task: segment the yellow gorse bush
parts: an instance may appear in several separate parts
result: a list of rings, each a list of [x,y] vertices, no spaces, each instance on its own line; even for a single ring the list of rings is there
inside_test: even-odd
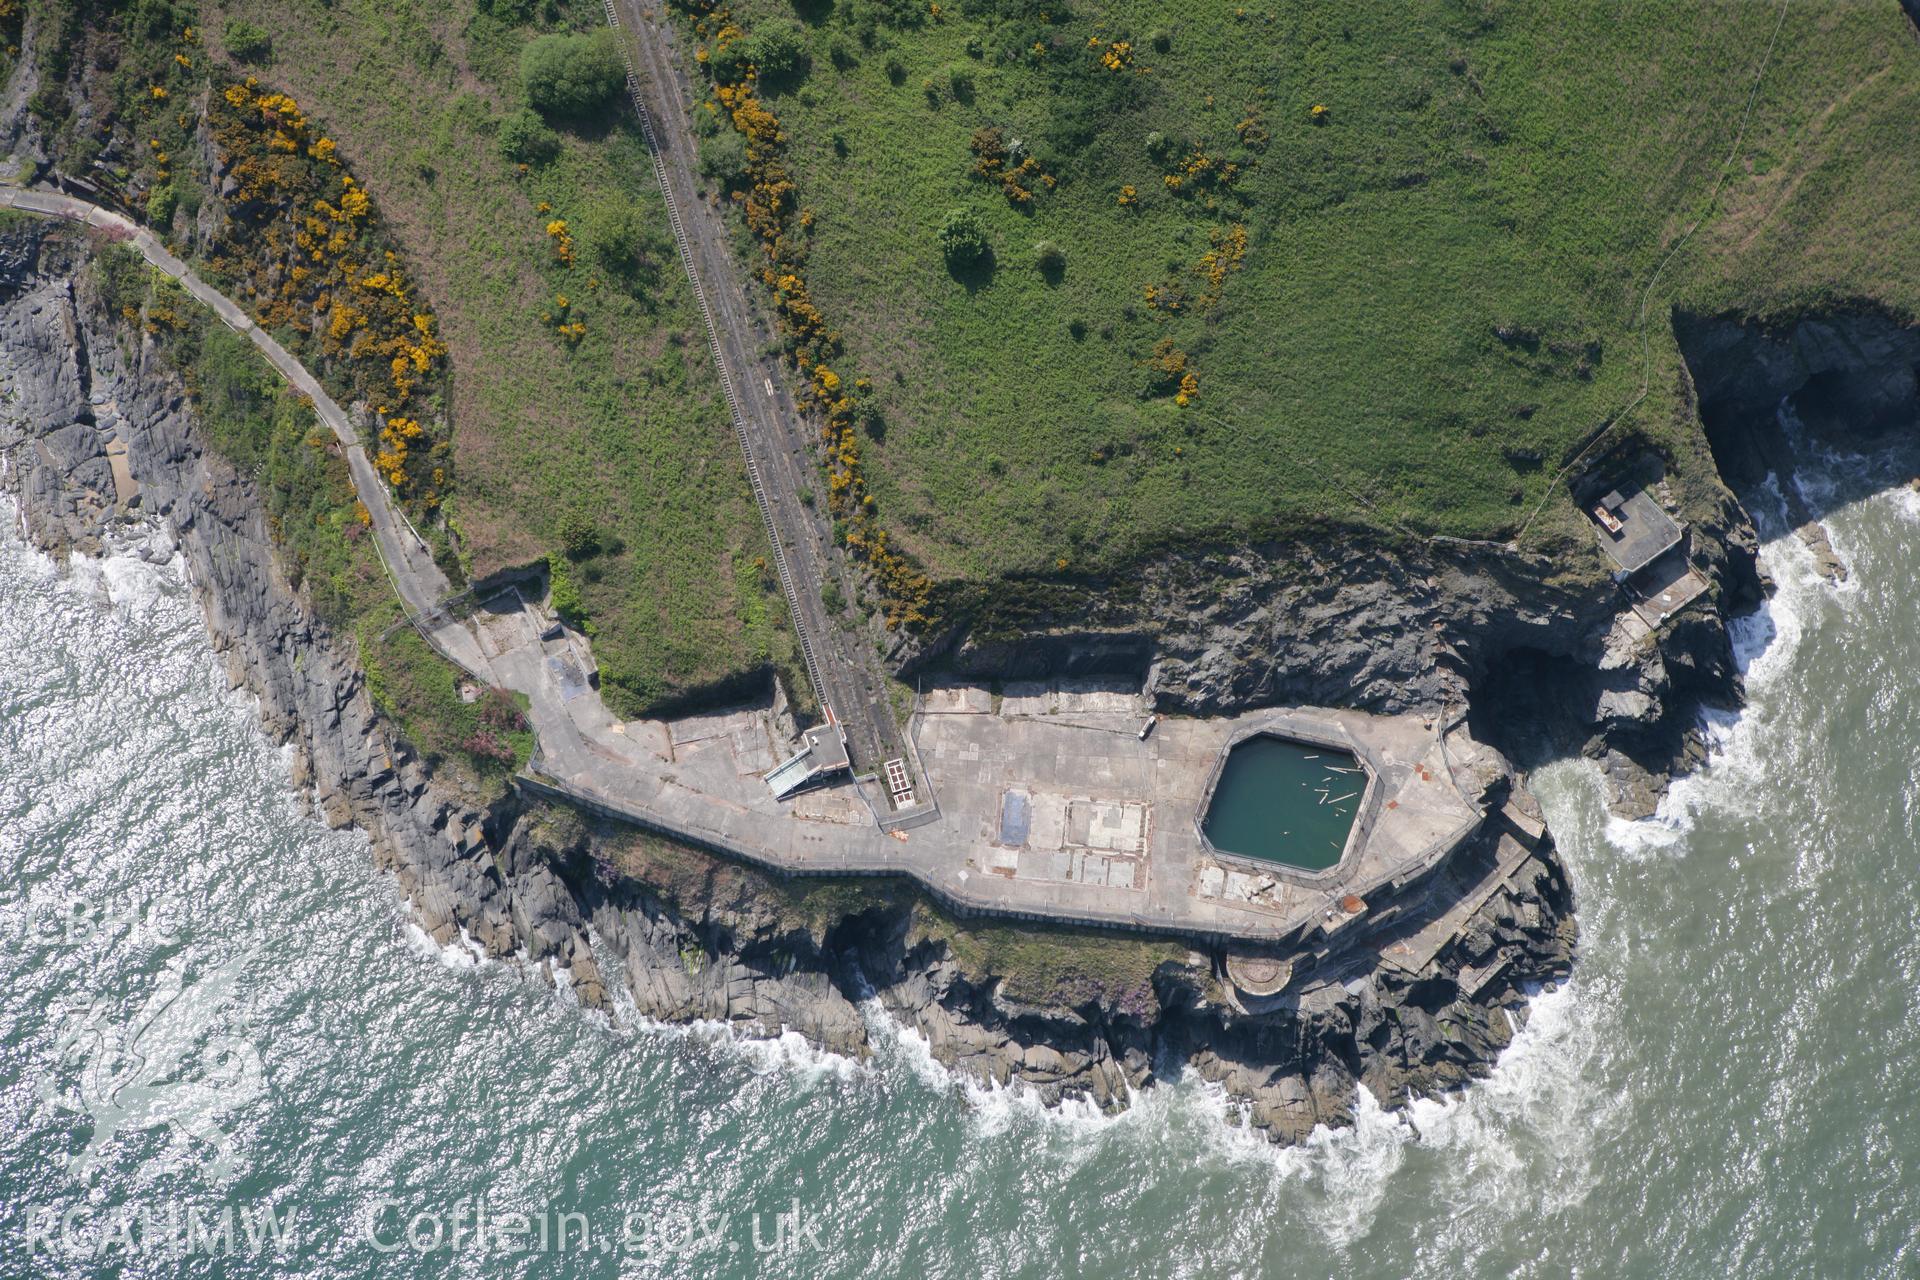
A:
[[[207,123],[216,151],[216,166],[230,181],[227,203],[231,219],[209,255],[217,269],[241,282],[262,327],[287,329],[317,338],[322,358],[348,379],[356,396],[382,405],[376,467],[390,484],[432,506],[438,503],[446,472],[426,456],[444,453],[444,444],[421,445],[425,430],[413,402],[422,382],[443,370],[447,348],[436,334],[434,317],[418,300],[384,234],[369,194],[342,167],[335,141],[315,134],[294,97],[262,89],[255,77],[229,83],[207,101]]]
[[[856,426],[857,399],[843,393],[844,381],[828,362],[841,353],[840,337],[813,303],[805,280],[806,236],[813,217],[799,206],[797,188],[782,151],[787,141],[777,117],[755,95],[756,70],[749,66],[734,81],[715,83],[710,107],[725,116],[746,143],[748,186],[734,197],[765,258],[760,275],[773,297],[777,318],[796,371],[809,372],[812,403],[820,415],[827,458],[829,509],[839,523],[847,548],[873,573],[883,599],[886,626],[920,628],[929,624],[933,583],[906,558],[891,549],[887,531],[877,523],[877,501],[865,481]],[[713,0],[679,0],[694,17],[696,35],[719,51],[745,34]],[[1013,180],[1024,196],[1007,191],[1017,204],[1032,196],[1021,176],[1050,187],[1053,180],[1032,167]],[[863,392],[872,385],[862,377],[854,382]],[[706,67],[714,73],[717,61],[708,59]]]

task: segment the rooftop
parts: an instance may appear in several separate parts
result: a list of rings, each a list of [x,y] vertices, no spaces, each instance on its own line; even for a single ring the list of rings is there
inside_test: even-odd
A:
[[[1644,488],[1635,488],[1624,494],[1617,490],[1610,491],[1586,506],[1603,547],[1625,575],[1635,573],[1678,544],[1682,536],[1682,529]]]

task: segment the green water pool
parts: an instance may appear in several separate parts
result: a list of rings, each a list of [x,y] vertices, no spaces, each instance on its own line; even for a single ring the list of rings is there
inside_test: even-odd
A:
[[[1219,850],[1311,871],[1332,867],[1339,861],[1363,799],[1368,776],[1350,752],[1259,734],[1231,747],[1202,823],[1207,839]]]

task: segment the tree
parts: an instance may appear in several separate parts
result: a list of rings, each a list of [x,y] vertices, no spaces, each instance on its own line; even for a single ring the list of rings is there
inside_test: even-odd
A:
[[[272,45],[270,33],[256,23],[240,18],[229,18],[223,26],[222,39],[229,54],[239,62],[253,64],[264,64],[272,57]]]
[[[584,35],[549,34],[533,40],[523,50],[521,60],[522,81],[529,103],[546,117],[578,118],[606,105],[625,83],[625,67],[611,32],[603,29]]]
[[[704,175],[715,180],[724,188],[745,187],[749,179],[748,159],[744,140],[738,132],[730,129],[699,141],[697,152],[699,168]]]
[[[952,269],[963,270],[979,265],[989,254],[991,249],[986,230],[978,215],[969,209],[954,209],[947,214],[939,230],[939,243],[948,264]]]
[[[791,76],[802,69],[807,59],[807,46],[803,30],[796,24],[788,22],[764,25],[748,38],[751,59],[764,80],[780,80]]]
[[[534,19],[537,11],[542,16],[552,17],[552,6],[541,0],[477,0],[476,7],[479,12],[509,26],[526,24]]]
[[[534,165],[547,163],[558,154],[559,137],[534,110],[523,108],[508,116],[502,121],[498,134],[499,147],[503,155],[511,162]]]
[[[153,187],[149,193],[147,203],[147,222],[165,235],[170,229],[178,202],[178,191],[171,182]]]
[[[766,24],[749,36],[732,41],[711,53],[710,66],[716,79],[722,83],[734,83],[744,78],[751,66],[763,81],[779,82],[791,78],[805,66],[807,47],[804,34],[797,24],[787,22]]]

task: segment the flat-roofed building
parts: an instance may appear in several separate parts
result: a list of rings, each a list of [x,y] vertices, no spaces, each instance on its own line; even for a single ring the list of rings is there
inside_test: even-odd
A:
[[[1622,577],[1635,573],[1678,545],[1682,537],[1682,529],[1644,488],[1636,488],[1623,495],[1617,488],[1608,492],[1588,509],[1603,547],[1618,566]]]

